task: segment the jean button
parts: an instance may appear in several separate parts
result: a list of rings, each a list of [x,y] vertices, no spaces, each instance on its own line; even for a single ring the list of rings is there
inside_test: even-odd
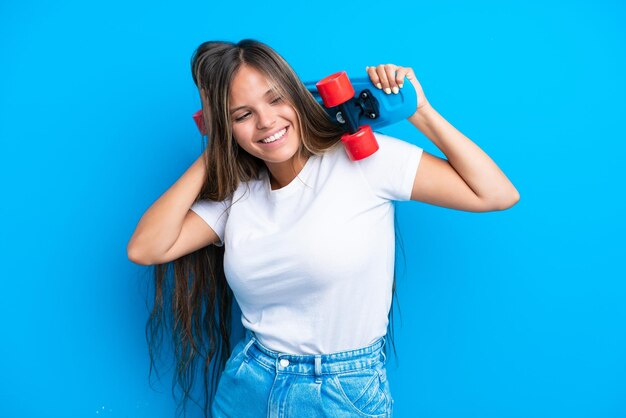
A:
[[[289,364],[289,360],[287,359],[281,359],[280,361],[280,365],[283,367],[287,367]]]

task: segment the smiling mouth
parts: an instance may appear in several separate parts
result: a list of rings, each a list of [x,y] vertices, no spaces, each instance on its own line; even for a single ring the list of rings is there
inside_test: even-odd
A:
[[[277,140],[282,139],[287,133],[289,126],[287,126],[277,131],[277,133],[278,133],[284,130],[284,133],[278,138],[273,141],[269,142],[263,142],[267,139],[273,135],[271,135],[267,138],[265,138],[256,142],[263,143],[269,143],[274,142]]]

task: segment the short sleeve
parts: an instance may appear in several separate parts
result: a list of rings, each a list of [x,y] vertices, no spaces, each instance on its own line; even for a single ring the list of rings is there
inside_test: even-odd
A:
[[[219,237],[220,241],[213,244],[222,247],[224,243],[224,236],[226,224],[228,217],[228,211],[230,204],[230,199],[222,201],[200,200],[194,203],[190,209],[203,219]]]
[[[378,132],[374,133],[380,148],[374,154],[358,162],[366,179],[374,194],[382,199],[402,201],[410,200],[412,188],[419,163],[424,149],[413,144]]]

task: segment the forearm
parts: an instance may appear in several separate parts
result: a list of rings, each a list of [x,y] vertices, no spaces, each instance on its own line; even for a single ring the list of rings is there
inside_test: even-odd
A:
[[[478,197],[487,202],[492,202],[495,207],[508,206],[515,203],[519,198],[519,194],[513,185],[490,157],[468,138],[459,131],[438,113],[429,103],[411,116],[408,120],[434,143],[445,155],[449,163]]]
[[[174,184],[151,205],[141,218],[127,246],[127,252],[130,260],[141,260],[152,259],[167,252],[175,242],[179,235],[185,218],[189,210],[201,189],[206,177],[204,158],[204,154],[201,155]]]

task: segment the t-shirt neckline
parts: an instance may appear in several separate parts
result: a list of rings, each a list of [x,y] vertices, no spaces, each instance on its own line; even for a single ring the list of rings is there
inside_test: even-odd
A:
[[[313,160],[316,156],[314,154],[309,156],[303,167],[290,183],[285,186],[275,190],[271,190],[271,184],[270,180],[269,169],[266,167],[264,171],[264,187],[270,199],[275,200],[290,196],[291,195],[305,186],[303,183],[306,179],[311,168]]]

